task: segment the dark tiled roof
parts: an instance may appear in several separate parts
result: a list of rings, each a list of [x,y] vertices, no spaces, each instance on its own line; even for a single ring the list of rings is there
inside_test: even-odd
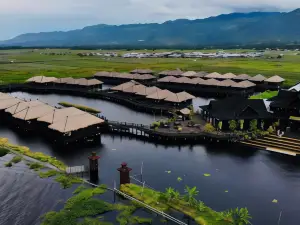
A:
[[[205,107],[206,106],[200,107],[200,108],[204,109],[210,112],[211,115],[216,118],[222,120],[229,120],[236,119],[234,120],[243,119],[259,119],[268,118],[272,117],[272,113],[271,115],[267,110],[263,100],[254,100],[246,99],[242,97],[232,97],[224,99],[223,100],[211,101],[209,105]]]

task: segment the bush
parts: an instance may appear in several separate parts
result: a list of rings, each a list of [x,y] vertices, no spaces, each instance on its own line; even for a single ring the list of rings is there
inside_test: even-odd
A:
[[[244,120],[239,120],[240,130],[243,130],[244,128]]]
[[[279,121],[275,122],[271,125],[276,128],[277,127],[279,127]]]
[[[257,121],[258,120],[254,119],[250,121],[250,130],[253,131],[257,130]]]
[[[204,126],[204,131],[207,132],[209,132],[210,133],[215,131],[216,130],[213,126],[212,124],[208,123]]]
[[[10,161],[13,163],[17,163],[21,161],[22,159],[22,157],[20,156],[14,156],[12,160]]]
[[[271,125],[267,130],[267,132],[271,134],[275,132],[275,131]]]
[[[153,127],[156,128],[154,127],[159,127],[161,123],[162,122],[156,121],[158,122],[153,122],[152,124],[152,128]]]
[[[178,131],[182,132],[180,131],[182,131],[182,127],[178,127]]]
[[[229,123],[229,128],[231,131],[235,131],[237,127],[237,122],[235,120],[231,120],[227,123]]]
[[[4,148],[0,148],[0,157],[2,157],[9,153],[9,150]]]
[[[5,162],[5,167],[12,167],[12,163],[11,162],[7,162],[6,164]]]

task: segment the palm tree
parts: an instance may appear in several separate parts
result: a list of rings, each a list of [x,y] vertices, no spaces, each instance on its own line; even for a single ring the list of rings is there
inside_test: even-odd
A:
[[[180,197],[180,193],[177,191],[175,191],[174,190],[173,195],[174,200],[178,200]]]
[[[250,221],[249,220],[253,217],[251,217],[247,208],[240,208],[242,209],[236,208],[235,210],[231,210],[231,215],[234,221],[234,224],[237,225],[243,225],[250,224]]]
[[[197,206],[197,210],[198,212],[202,212],[205,211],[206,207],[204,203],[201,201],[199,201]]]
[[[185,198],[191,206],[194,205],[195,201],[195,198],[194,197],[198,195],[199,191],[198,192],[196,187],[191,188],[187,186],[186,185],[184,192],[185,190],[186,196],[185,194]]]
[[[173,198],[175,190],[173,188],[169,187],[170,188],[167,188],[165,193],[166,195],[167,201],[168,201],[172,200],[170,199]]]

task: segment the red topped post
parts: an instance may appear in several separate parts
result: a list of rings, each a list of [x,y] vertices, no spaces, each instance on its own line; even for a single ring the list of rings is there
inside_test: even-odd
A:
[[[97,157],[96,152],[92,152],[92,155],[88,157],[89,159],[90,178],[90,181],[93,182],[97,182],[99,178],[98,171],[98,159],[100,159],[100,156],[98,156]]]
[[[130,175],[129,173],[132,169],[128,167],[127,168],[127,163],[125,162],[124,161],[121,165],[121,167],[117,169],[120,173],[120,185],[130,183]]]

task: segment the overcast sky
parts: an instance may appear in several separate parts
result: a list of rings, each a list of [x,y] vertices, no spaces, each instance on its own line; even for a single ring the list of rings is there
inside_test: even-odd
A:
[[[82,28],[87,25],[104,24],[119,24],[138,23],[161,22],[182,18],[186,18],[190,19],[201,18],[234,12],[265,11],[279,11],[284,12],[293,10],[300,7],[300,0],[0,0],[0,40],[8,39],[23,33],[49,31],[63,31]]]

